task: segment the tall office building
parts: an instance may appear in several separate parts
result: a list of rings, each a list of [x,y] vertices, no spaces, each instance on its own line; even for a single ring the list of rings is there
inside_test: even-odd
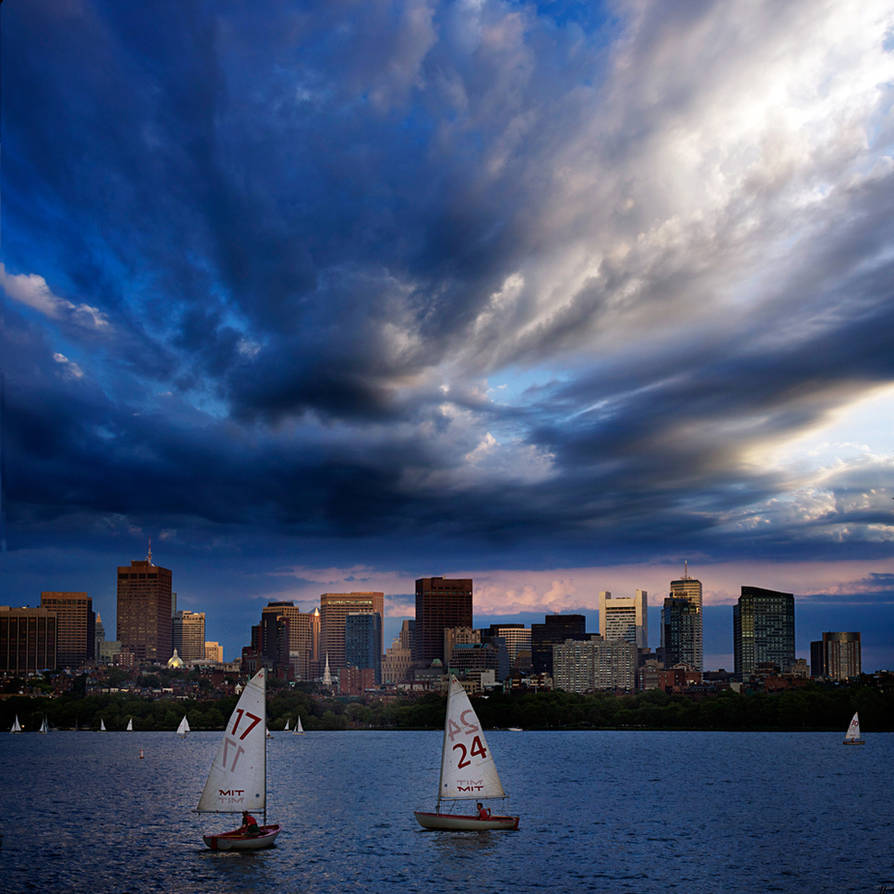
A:
[[[92,607],[92,600],[85,592],[45,591],[41,594],[41,607],[57,613],[56,633],[57,667],[78,668],[95,657],[95,617]]]
[[[205,661],[215,664],[223,664],[223,649],[219,642],[215,641],[206,641],[204,645],[205,655]]]
[[[794,601],[793,594],[774,591],[756,587],[742,586],[738,602],[733,607],[734,661],[734,673],[739,680],[745,680],[763,664],[775,664],[784,674],[791,671],[795,658]]]
[[[105,632],[100,613],[97,610],[94,627],[94,658],[98,660],[101,658],[102,645],[105,641]]]
[[[686,598],[672,596],[665,599],[661,613],[661,647],[664,666],[670,668],[679,665],[685,665],[696,670],[701,670],[701,649],[696,647],[696,642],[700,640],[701,615],[696,606]]]
[[[605,641],[621,640],[633,643],[639,648],[648,649],[647,591],[638,588],[633,597],[624,597],[612,598],[610,591],[600,591],[598,604],[600,633]]]
[[[57,613],[44,607],[20,607],[0,606],[0,671],[16,674],[57,669],[57,640],[56,635]]]
[[[494,637],[501,637],[506,644],[511,670],[526,670],[532,667],[532,631],[523,624],[519,623],[508,623],[506,624],[493,624],[481,633]]]
[[[324,662],[327,655],[331,672],[346,667],[345,630],[347,615],[357,613],[378,613],[381,623],[377,648],[379,654],[383,653],[382,630],[384,623],[384,592],[353,592],[349,593],[327,593],[321,595],[320,614],[320,660]]]
[[[684,576],[680,579],[671,581],[669,598],[687,600],[691,607],[682,625],[684,629],[682,633],[683,637],[679,646],[680,663],[684,663],[699,671],[703,670],[703,620],[702,585],[700,581],[689,576],[688,571],[688,562],[684,562]]]
[[[263,608],[260,628],[260,647],[264,656],[276,667],[290,666],[296,679],[305,681],[314,679],[318,671],[320,635],[320,611],[316,608],[311,612],[304,612],[291,601],[274,601]]]
[[[823,677],[838,681],[844,681],[861,674],[861,636],[859,632],[823,632],[821,641],[811,642],[811,677]]]
[[[607,641],[598,636],[582,640],[568,640],[553,647],[553,676],[555,688],[578,693],[600,690],[634,692],[636,685],[636,677],[638,661],[638,650],[636,644],[622,639]]]
[[[563,643],[568,639],[579,640],[587,640],[585,616],[580,614],[546,614],[543,624],[535,623],[531,625],[531,654],[534,673],[553,674],[553,646]]]
[[[415,581],[415,626],[413,655],[415,662],[427,666],[436,658],[445,663],[448,656],[444,656],[444,629],[473,626],[473,579],[447,579],[443,577],[420,578]]]
[[[194,612],[187,610],[176,611],[172,621],[172,646],[183,661],[205,660],[205,613]]]
[[[382,683],[382,618],[377,612],[360,612],[347,614],[345,621],[345,656],[346,666],[362,669],[371,669],[374,673],[373,678],[376,684]]]
[[[132,653],[138,661],[153,661],[165,664],[172,654],[172,571],[152,563],[151,548],[146,559],[131,562],[130,566],[119,566],[117,570],[117,639],[121,644],[121,649]]]

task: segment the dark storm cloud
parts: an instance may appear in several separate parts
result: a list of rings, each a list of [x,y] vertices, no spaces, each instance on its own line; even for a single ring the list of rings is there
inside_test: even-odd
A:
[[[824,524],[884,524],[884,509],[850,504],[880,470],[842,469],[835,480],[840,504],[823,518],[779,520],[771,529],[735,529],[736,515],[789,492],[789,473],[747,463],[745,452],[813,425],[872,386],[892,382],[892,173],[844,125],[832,135],[817,125],[810,151],[742,86],[785,55],[811,5],[756,10],[748,34],[739,33],[718,3],[684,7],[620,3],[600,18],[540,14],[532,5],[270,4],[262,16],[234,5],[35,3],[4,9],[4,250],[10,326],[7,334],[9,519],[32,532],[70,519],[127,517],[161,526],[256,531],[324,539],[393,536],[395,553],[411,538],[449,540],[474,552],[539,547],[538,559],[644,555],[657,544],[683,542],[716,555],[746,550],[796,554]],[[850,100],[827,110],[819,98],[802,117],[809,123],[844,114]],[[41,276],[48,293],[22,293],[27,275]],[[870,50],[860,45],[840,64],[854,67]],[[751,115],[755,132],[732,130]],[[504,403],[491,389],[511,385]]]

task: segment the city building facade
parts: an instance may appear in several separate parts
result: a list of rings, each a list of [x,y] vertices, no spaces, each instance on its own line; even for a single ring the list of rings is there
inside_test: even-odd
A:
[[[442,577],[418,578],[415,583],[415,628],[413,650],[414,662],[428,667],[435,658],[445,663],[449,656],[444,655],[444,629],[473,626],[473,579],[449,579]]]
[[[783,673],[789,673],[795,660],[794,594],[743,585],[738,602],[733,606],[734,672],[738,680],[744,681],[757,672],[760,665],[774,664]]]
[[[345,653],[346,667],[372,670],[375,684],[382,683],[382,655],[381,651],[382,635],[382,618],[377,612],[355,612],[347,615],[345,621]]]
[[[825,678],[838,681],[845,681],[862,673],[861,636],[859,632],[824,632],[820,641],[811,642],[811,676]]]
[[[321,595],[320,614],[320,659],[324,660],[328,655],[330,670],[334,672],[346,667],[346,641],[345,636],[346,620],[349,614],[364,613],[375,613],[379,615],[379,641],[377,645],[377,654],[383,653],[382,630],[384,623],[384,592],[352,592],[350,593],[326,593]]]
[[[688,563],[684,563],[684,574],[682,579],[671,580],[669,598],[686,600],[690,606],[683,624],[685,628],[679,646],[679,652],[684,663],[697,670],[703,670],[703,598],[701,581],[690,577],[688,573]]]
[[[639,648],[648,649],[647,591],[638,588],[633,597],[620,597],[612,598],[610,591],[600,591],[598,605],[599,617],[599,633],[607,642],[620,640],[633,643]]]
[[[186,610],[180,610],[175,612],[172,622],[172,647],[183,661],[201,661],[205,659],[205,613]]]
[[[119,566],[117,570],[117,639],[121,644],[122,650],[130,651],[138,661],[166,662],[172,653],[172,571],[152,563],[151,552],[146,560],[131,561],[130,566]]]
[[[599,636],[592,636],[586,640],[568,640],[553,647],[553,678],[555,688],[578,693],[601,690],[633,692],[636,688],[637,678],[638,650],[636,644],[622,639],[606,641]]]
[[[41,607],[56,613],[56,658],[58,667],[78,668],[95,658],[95,617],[92,607],[92,600],[86,592],[44,591],[41,595]]]
[[[535,623],[531,625],[531,649],[533,669],[535,673],[543,673],[551,675],[553,671],[553,647],[569,639],[587,640],[585,616],[580,614],[560,614],[545,615],[543,624]]]
[[[57,613],[44,607],[20,607],[0,606],[0,671],[17,674],[57,669]]]

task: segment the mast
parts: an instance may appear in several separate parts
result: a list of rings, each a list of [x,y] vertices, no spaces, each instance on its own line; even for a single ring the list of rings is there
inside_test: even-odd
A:
[[[436,812],[440,814],[440,809],[441,793],[443,785],[444,756],[447,745],[450,711],[450,704],[452,693],[452,687],[453,677],[451,676],[448,685],[448,693],[445,711],[445,718],[444,727],[442,735],[442,756],[440,765],[438,787],[438,792],[436,808]]]

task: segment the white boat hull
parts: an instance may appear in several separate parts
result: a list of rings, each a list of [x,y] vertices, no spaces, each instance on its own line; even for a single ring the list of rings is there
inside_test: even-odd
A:
[[[262,849],[272,845],[280,831],[279,824],[260,826],[260,834],[256,836],[245,836],[237,830],[217,835],[204,835],[203,840],[210,849],[218,851],[246,851]]]
[[[436,830],[473,831],[492,831],[504,830],[509,831],[518,829],[519,817],[515,816],[503,816],[493,815],[486,819],[481,819],[475,815],[469,815],[434,813],[416,811],[414,815],[419,823],[423,828]]]

